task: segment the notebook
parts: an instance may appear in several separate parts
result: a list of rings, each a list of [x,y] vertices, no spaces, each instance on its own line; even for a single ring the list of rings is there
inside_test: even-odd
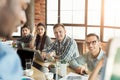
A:
[[[33,63],[34,53],[34,51],[25,49],[18,49],[17,52],[18,56],[20,57],[23,69],[25,70],[26,66],[26,61],[27,59],[31,59],[32,64]]]

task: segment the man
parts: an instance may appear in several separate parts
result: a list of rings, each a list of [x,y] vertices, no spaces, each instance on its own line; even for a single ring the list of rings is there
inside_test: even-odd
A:
[[[0,0],[0,40],[3,38],[7,38],[10,37],[14,30],[15,31],[17,28],[17,26],[22,25],[26,22],[25,11],[23,11],[27,8],[27,4],[29,1],[27,0]],[[2,43],[2,41],[0,41],[0,76],[0,80],[21,80],[21,77],[23,73],[20,60],[15,50],[6,44]]]
[[[88,72],[92,72],[94,68],[95,68],[98,63],[105,55],[103,51],[100,46],[100,41],[98,35],[97,35],[93,33],[89,34],[88,34],[86,38],[86,43],[89,50],[89,52],[85,54],[84,55],[77,58],[76,59],[76,60],[71,61],[70,65],[77,73],[84,74]]]
[[[54,34],[56,38],[56,40],[48,46],[46,50],[47,54],[47,56],[53,56],[58,59],[60,60],[64,60],[65,62],[69,62],[73,59],[79,56],[79,54],[76,42],[74,42],[76,41],[72,39],[66,35],[66,31],[64,25],[62,24],[55,24],[53,28]],[[52,52],[55,52],[56,54],[57,55],[52,55]]]
[[[30,44],[33,38],[32,34],[30,32],[29,26],[25,25],[22,27],[22,37],[18,39],[17,40],[17,47],[20,48],[30,48]]]

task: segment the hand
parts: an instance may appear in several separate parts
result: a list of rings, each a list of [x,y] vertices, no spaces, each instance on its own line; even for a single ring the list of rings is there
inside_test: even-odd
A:
[[[81,69],[82,68],[78,67],[74,70],[78,73],[80,73]]]
[[[54,51],[52,52],[47,54],[47,58],[55,57],[56,56]]]
[[[78,67],[74,70],[79,74],[83,74],[82,75],[87,73],[87,71],[86,66],[81,66],[83,67]]]
[[[82,75],[86,73],[86,66],[82,66],[80,70],[80,74],[82,74]]]
[[[55,59],[59,59],[60,57],[56,55],[57,56],[54,56]]]
[[[46,59],[46,54],[47,56],[46,52],[42,52],[41,55],[42,58],[45,59]]]

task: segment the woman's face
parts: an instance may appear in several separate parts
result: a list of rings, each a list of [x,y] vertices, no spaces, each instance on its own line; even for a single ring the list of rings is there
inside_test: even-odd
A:
[[[42,37],[43,36],[45,32],[45,28],[42,26],[38,26],[37,29],[37,34]]]

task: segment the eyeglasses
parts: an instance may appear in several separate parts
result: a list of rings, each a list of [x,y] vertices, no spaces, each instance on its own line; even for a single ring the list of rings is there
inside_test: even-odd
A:
[[[93,40],[95,41],[86,42],[86,43],[89,47],[90,44],[95,45],[97,41],[98,40]]]

